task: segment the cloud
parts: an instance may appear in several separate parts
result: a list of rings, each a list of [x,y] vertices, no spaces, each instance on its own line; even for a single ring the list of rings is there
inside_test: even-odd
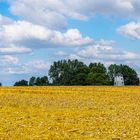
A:
[[[140,40],[140,23],[132,22],[131,22],[127,24],[122,26],[116,30],[118,31],[118,32],[124,35],[134,39]]]
[[[1,73],[3,74],[7,74],[5,75],[10,74],[15,75],[19,74],[17,75],[22,74],[20,75],[25,74],[36,74],[34,73],[38,74],[40,71],[43,72],[47,73],[47,72],[49,69],[51,64],[49,63],[51,62],[47,62],[43,60],[36,60],[24,62],[21,63],[19,59],[16,57],[8,55],[3,55],[5,56],[1,56],[0,59],[0,63]]]
[[[24,63],[19,63],[11,66],[3,67],[3,73],[9,74],[11,75],[15,75],[19,74],[17,75],[28,74],[37,74],[41,71],[42,73],[43,71],[47,73],[48,70],[50,66],[51,65],[43,60],[33,60],[35,61],[31,61]]]
[[[87,3],[87,10],[89,7],[89,10],[93,13],[97,13],[105,15],[113,15],[118,16],[127,15],[128,13],[132,13],[134,8],[133,5],[133,4],[131,0],[113,0],[115,1],[110,0],[106,0],[102,1],[102,0],[95,1],[89,0],[89,3]]]
[[[53,29],[61,29],[66,27],[68,23],[67,22],[67,18],[75,19],[80,20],[86,20],[86,19],[94,17],[94,15],[99,14],[105,15],[108,16],[116,16],[123,17],[131,19],[140,19],[139,13],[140,1],[138,0],[98,0],[96,1],[92,0],[88,0],[84,3],[83,0],[69,0],[71,1],[65,0],[40,0],[13,0],[15,1],[10,1],[10,10],[14,15],[18,16],[24,20],[28,21],[32,23],[37,24],[48,27],[48,28]]]
[[[45,60],[33,60],[35,61],[30,61],[25,64],[25,66],[35,70],[36,68],[37,72],[39,70],[43,70],[47,71],[50,67],[50,63],[48,62],[43,61]]]
[[[86,59],[91,61],[95,60],[107,62],[125,63],[128,61],[133,63],[135,61],[140,60],[140,56],[137,54],[132,52],[121,50],[123,49],[115,49],[113,48],[114,42],[115,41],[109,40],[110,41],[106,40],[100,40],[102,41],[97,41],[96,44],[83,48],[84,49],[79,48],[79,50],[76,50],[75,54],[70,54],[70,57],[73,56],[76,58],[76,57],[85,60],[83,59],[87,60]]]
[[[8,54],[8,55],[11,54],[17,54],[30,53],[33,51],[29,48],[18,46],[12,45],[12,44],[8,47],[6,47],[0,48],[0,53],[1,55]]]
[[[70,54],[68,58],[73,60],[76,59],[81,60],[81,57],[79,55],[75,54]]]
[[[63,0],[41,0],[43,1],[37,0],[16,0],[11,2],[10,3],[10,9],[12,13],[20,17],[25,20],[29,21],[33,23],[45,26],[51,29],[56,29],[65,28],[67,25],[66,18],[69,17],[79,19],[83,19],[87,18],[83,15],[77,12],[74,5],[76,3],[73,1],[72,0],[73,4],[71,2]]]
[[[9,66],[5,67],[3,67],[1,71],[2,74],[11,75],[17,75],[24,74],[28,74],[28,70],[23,66],[17,67],[11,66],[7,67]]]
[[[0,14],[0,27],[2,25],[9,24],[13,22],[13,20],[7,17],[3,16]]]
[[[54,54],[57,56],[68,56],[66,55],[68,54],[63,51],[59,51]]]
[[[7,65],[13,65],[18,63],[19,61],[20,60],[16,57],[8,55],[3,55],[5,56],[0,56],[0,66]]]
[[[29,48],[31,47],[35,47],[40,48],[38,47],[43,47],[48,48],[46,47],[65,46],[82,46],[91,44],[93,41],[94,40],[88,37],[83,37],[79,30],[75,29],[70,29],[67,31],[63,33],[58,31],[52,30],[49,29],[43,26],[33,24],[29,22],[25,21],[16,21],[11,24],[1,26],[0,29],[0,41],[4,43],[1,44],[7,44],[11,45],[12,44],[20,46],[25,46]]]

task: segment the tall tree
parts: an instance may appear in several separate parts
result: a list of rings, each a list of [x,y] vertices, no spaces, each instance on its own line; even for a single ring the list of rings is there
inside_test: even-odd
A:
[[[36,77],[31,77],[29,81],[29,86],[34,86],[36,82]]]
[[[88,73],[87,81],[89,85],[108,85],[109,83],[109,78],[107,74],[107,70],[105,66],[103,64],[99,63],[90,63],[89,67],[90,71],[89,75]]]
[[[77,60],[60,60],[62,61],[54,62],[51,66],[49,71],[49,75],[53,82],[53,84],[58,85],[85,85],[86,83],[86,76],[88,73],[88,68],[84,63]]]

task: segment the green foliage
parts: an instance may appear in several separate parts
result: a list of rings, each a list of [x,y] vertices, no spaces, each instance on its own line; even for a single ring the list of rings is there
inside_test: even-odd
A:
[[[34,77],[31,77],[29,81],[29,86],[45,86],[49,84],[49,81],[47,76],[42,76],[44,77],[36,77],[38,78]],[[28,81],[24,80],[22,80],[17,82],[13,85],[16,86],[28,86]]]
[[[90,63],[89,68],[90,68],[90,72],[97,73],[102,73],[106,74],[107,71],[105,66],[103,65],[105,64],[97,63]]]
[[[88,85],[108,85],[109,84],[108,77],[106,74],[98,73],[89,73],[88,75],[87,82],[88,80]]]
[[[16,86],[28,86],[28,81],[24,80],[22,80],[17,82],[13,85]]]
[[[31,77],[29,81],[29,86],[34,86],[36,81],[36,77]]]
[[[109,79],[107,75],[107,71],[104,65],[100,63],[91,63],[89,66],[89,67],[82,62],[81,62],[77,60],[67,60],[69,61],[64,60],[62,61],[54,62],[50,69],[49,74],[52,79],[54,85],[107,85],[109,83]]]
[[[45,86],[49,84],[48,77],[46,76],[42,76],[44,77],[37,77],[35,82],[34,85],[39,86]]]
[[[90,71],[89,75],[88,73],[87,81],[89,85],[108,85],[109,83],[109,78],[107,74],[107,70],[105,66],[103,64],[99,63],[90,63],[89,67]]]
[[[54,85],[85,85],[86,83],[86,77],[88,73],[89,69],[88,68],[84,63],[77,60],[60,60],[62,61],[54,62],[49,71],[49,75],[52,80]]]

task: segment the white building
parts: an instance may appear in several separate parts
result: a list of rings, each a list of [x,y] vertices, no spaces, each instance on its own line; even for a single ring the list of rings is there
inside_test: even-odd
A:
[[[119,73],[120,74],[116,74],[114,78],[114,85],[117,86],[124,86],[125,84],[124,83],[124,79],[123,75]]]

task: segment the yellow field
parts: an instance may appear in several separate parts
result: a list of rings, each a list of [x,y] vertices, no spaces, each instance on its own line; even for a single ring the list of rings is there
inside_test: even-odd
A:
[[[0,139],[7,140],[46,140],[44,139],[53,140],[120,140],[140,140],[140,87],[1,87],[0,90]]]

